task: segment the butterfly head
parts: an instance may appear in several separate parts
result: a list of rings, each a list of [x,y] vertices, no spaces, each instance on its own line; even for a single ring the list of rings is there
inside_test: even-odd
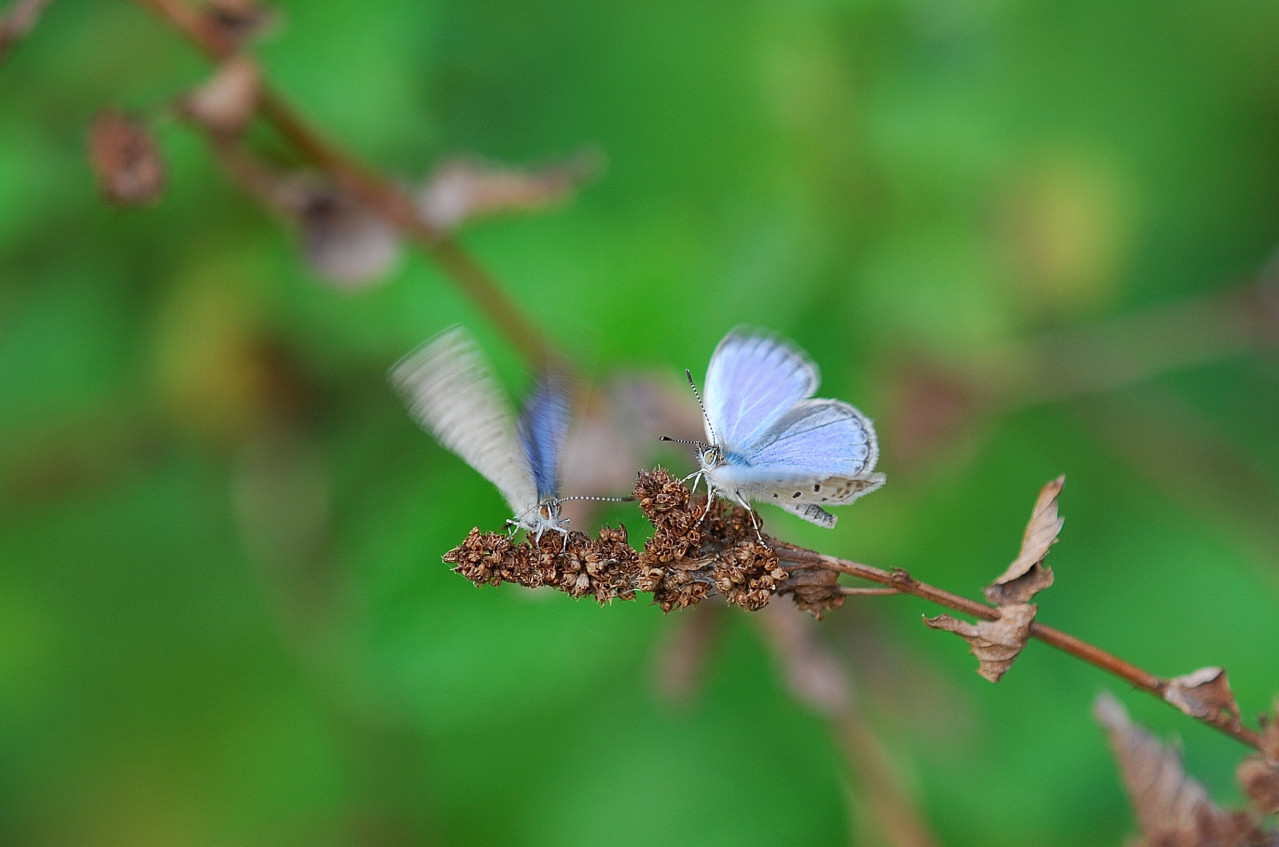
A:
[[[698,443],[695,446],[699,463],[703,470],[709,470],[718,466],[723,459],[723,452],[720,446],[715,444],[706,445]]]
[[[560,498],[548,497],[540,501],[537,508],[537,517],[535,521],[544,529],[559,529],[561,522],[561,502]],[[567,524],[566,518],[563,523]]]

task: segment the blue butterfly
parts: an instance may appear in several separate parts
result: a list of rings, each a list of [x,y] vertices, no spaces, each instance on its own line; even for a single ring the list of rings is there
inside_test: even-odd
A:
[[[769,502],[821,527],[832,528],[838,520],[822,506],[845,505],[884,485],[885,475],[872,472],[879,455],[873,424],[853,406],[839,400],[811,398],[819,383],[817,367],[803,352],[775,337],[740,328],[731,331],[714,350],[706,376],[703,410],[709,444],[694,442],[700,469],[694,474],[694,489],[704,476],[710,493],[737,502],[755,515],[748,501]]]
[[[456,326],[435,337],[391,367],[389,380],[404,400],[412,417],[444,446],[459,456],[499,489],[515,514],[507,521],[513,531],[523,528],[539,542],[546,531],[560,532],[567,547],[569,519],[561,516],[561,504],[568,499],[604,499],[560,497],[559,465],[569,426],[570,411],[566,381],[554,371],[548,371],[538,382],[514,427],[509,407],[470,334]]]

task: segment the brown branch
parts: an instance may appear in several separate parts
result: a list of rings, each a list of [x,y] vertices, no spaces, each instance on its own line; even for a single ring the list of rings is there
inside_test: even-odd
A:
[[[0,17],[0,68],[2,66],[13,46],[33,29],[42,12],[53,0],[16,0],[6,13]]]
[[[824,718],[845,759],[850,800],[856,808],[860,832],[849,833],[851,842],[870,841],[897,847],[936,847],[940,842],[927,825],[926,819],[884,746],[856,703],[852,678],[844,663],[817,639],[815,622],[797,609],[769,605],[754,617],[781,666],[792,695]]]
[[[544,365],[554,354],[554,348],[535,325],[526,318],[487,270],[447,233],[431,225],[418,214],[413,200],[398,186],[329,141],[289,106],[284,98],[263,82],[260,87],[257,113],[310,162],[325,172],[332,180],[429,253],[443,272],[470,298],[515,348],[534,366]],[[235,55],[239,43],[210,18],[180,0],[132,0],[183,35],[209,59],[217,63]]]
[[[900,568],[889,571],[823,554],[775,540],[772,545],[783,565],[792,564],[807,568],[820,567],[892,588],[894,592],[918,597],[978,619],[989,621],[997,620],[1000,616],[998,608],[944,590],[917,580]],[[1051,627],[1036,622],[1030,625],[1031,636],[1121,679],[1167,702],[1165,695],[1169,689],[1170,681],[1151,673],[1083,640]],[[1222,714],[1213,713],[1196,718],[1254,749],[1260,749],[1261,735]]]

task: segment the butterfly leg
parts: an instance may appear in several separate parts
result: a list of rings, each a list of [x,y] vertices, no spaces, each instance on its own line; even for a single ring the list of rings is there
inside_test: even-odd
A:
[[[751,507],[749,503],[738,491],[733,491],[733,499],[745,509],[750,514],[753,527],[760,542],[764,542],[758,520],[756,511]]]
[[[699,526],[706,517],[709,512],[711,504],[711,500],[714,494],[708,478],[707,483],[708,494],[706,507],[694,526]],[[690,502],[699,482],[705,474],[705,470],[700,470],[684,478],[680,482],[685,482],[689,479],[693,479],[694,483],[690,491]]]

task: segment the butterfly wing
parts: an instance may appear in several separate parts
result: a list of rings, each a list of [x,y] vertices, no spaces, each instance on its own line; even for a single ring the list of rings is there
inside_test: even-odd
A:
[[[720,342],[711,358],[704,386],[709,439],[732,452],[751,450],[759,438],[797,403],[815,393],[819,379],[816,366],[803,354],[779,339],[740,328],[732,331]]]
[[[529,398],[517,423],[517,431],[533,475],[538,501],[559,496],[559,464],[568,430],[570,417],[567,385],[559,375],[548,371],[540,380]]]
[[[499,489],[516,515],[522,515],[538,506],[537,485],[528,459],[516,437],[509,408],[469,333],[456,326],[432,339],[394,365],[389,374],[390,381],[405,402],[412,417],[445,447],[454,452]]]
[[[877,439],[871,422],[850,404],[838,400],[816,399],[799,402],[779,417],[768,431],[760,435],[751,450],[741,452],[746,465],[763,470],[772,469],[781,474],[810,476],[814,478],[833,477],[856,477],[873,470],[878,458]]]
[[[820,505],[845,505],[884,485],[885,475],[872,472],[878,457],[877,439],[870,421],[851,405],[837,400],[816,399],[800,402],[780,417],[750,451],[706,472],[713,486],[748,500],[774,503],[817,525],[833,527],[837,519]]]

